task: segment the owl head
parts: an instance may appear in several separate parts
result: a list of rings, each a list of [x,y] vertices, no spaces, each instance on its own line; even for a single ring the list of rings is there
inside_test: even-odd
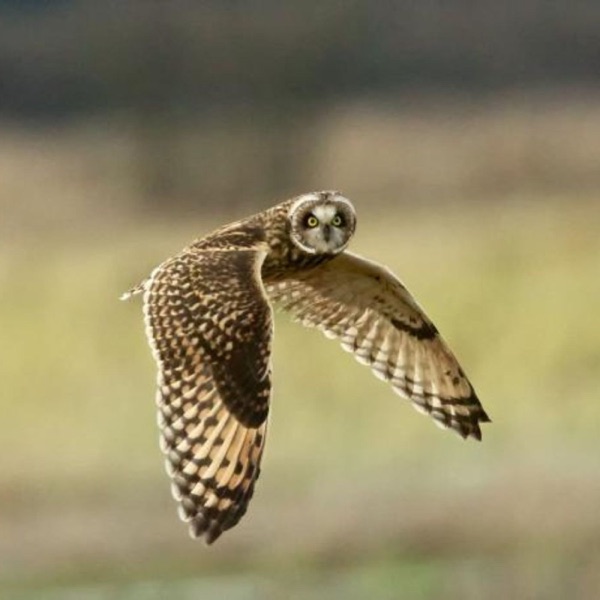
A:
[[[353,234],[356,226],[356,217],[354,208],[349,200],[334,191],[321,191],[301,195],[293,203],[289,212],[289,219],[291,227],[291,238],[294,244],[304,251],[310,254],[336,254],[344,250]]]

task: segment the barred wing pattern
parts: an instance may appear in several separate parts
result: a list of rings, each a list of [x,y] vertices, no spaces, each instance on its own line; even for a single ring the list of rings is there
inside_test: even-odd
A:
[[[340,339],[344,349],[354,354],[357,360],[371,367],[375,375],[389,382],[399,395],[410,400],[418,410],[431,415],[440,426],[451,428],[463,437],[481,438],[480,423],[490,421],[482,407],[471,385],[453,354],[436,329],[403,285],[388,269],[346,251],[332,260],[310,270],[298,272],[266,284],[267,295],[282,308],[290,312],[305,325],[319,328],[329,337]]]
[[[181,518],[188,523],[192,537],[203,537],[210,544],[225,530],[234,526],[245,513],[258,477],[266,432],[271,383],[270,353],[272,333],[272,314],[260,277],[260,269],[265,253],[260,249],[216,250],[187,250],[157,268],[144,286],[144,310],[147,334],[159,368],[157,399],[162,448]]]

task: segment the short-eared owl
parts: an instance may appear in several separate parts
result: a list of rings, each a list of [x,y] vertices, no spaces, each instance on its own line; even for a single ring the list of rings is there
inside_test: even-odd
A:
[[[401,282],[386,268],[345,250],[357,226],[353,205],[336,192],[324,191],[301,195],[267,210],[214,231],[157,267],[148,279],[123,296],[143,293],[146,330],[158,369],[158,417],[161,434],[161,444],[181,518],[188,523],[192,537],[204,536],[209,544],[241,519],[253,494],[266,436],[271,386],[271,341],[273,333],[272,303],[280,306],[307,326],[320,328],[328,337],[335,338],[362,363],[369,365],[377,376],[391,383],[392,389],[444,427],[451,428],[465,438],[481,439],[480,423],[490,421],[465,374],[437,330]]]

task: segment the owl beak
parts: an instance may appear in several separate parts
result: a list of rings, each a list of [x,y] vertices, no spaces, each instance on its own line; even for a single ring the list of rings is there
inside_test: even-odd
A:
[[[331,237],[331,226],[329,225],[324,225],[323,228],[323,237],[325,241],[325,242],[329,242]]]

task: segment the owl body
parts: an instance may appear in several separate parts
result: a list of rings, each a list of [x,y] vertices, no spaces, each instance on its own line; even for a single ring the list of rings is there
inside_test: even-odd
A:
[[[490,421],[458,362],[429,319],[399,280],[386,268],[345,251],[357,224],[352,204],[336,192],[326,191],[301,195],[265,211],[216,230],[157,267],[149,278],[125,296],[143,292],[146,331],[158,369],[157,401],[162,448],[181,518],[188,523],[192,537],[204,536],[208,544],[237,523],[247,509],[258,476],[266,435],[271,389],[271,343],[273,332],[272,304],[280,306],[308,327],[317,327],[391,384],[392,389],[442,426],[453,429],[463,437],[481,438],[480,423]]]
[[[298,199],[291,199],[265,211],[224,226],[193,243],[190,248],[194,251],[229,250],[258,247],[262,244],[267,252],[261,269],[263,280],[275,280],[287,277],[290,273],[312,268],[334,258],[337,252],[328,252],[310,253],[289,241],[293,225],[289,218],[290,210]],[[321,194],[330,194],[324,198],[336,198],[336,192],[321,192]]]

